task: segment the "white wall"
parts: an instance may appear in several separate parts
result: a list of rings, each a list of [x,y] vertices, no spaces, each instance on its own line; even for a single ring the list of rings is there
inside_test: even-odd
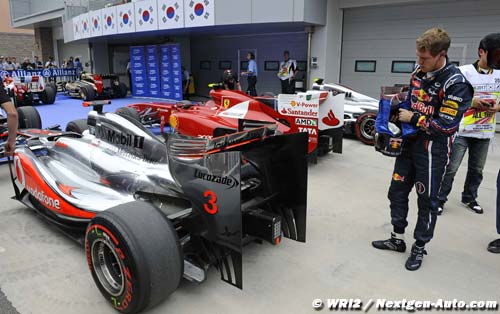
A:
[[[485,35],[491,32],[498,32],[500,24],[500,4],[498,0],[477,0],[475,1],[452,1],[371,7],[365,7],[345,10],[344,19],[344,34],[342,58],[341,83],[349,86],[373,97],[378,97],[380,93],[380,87],[397,83],[408,83],[410,74],[403,74],[391,73],[391,65],[393,60],[415,60],[415,39],[427,29],[435,26],[444,28],[449,34],[452,40],[452,47],[449,51],[450,60],[462,63],[473,63],[476,59],[479,40]],[[362,73],[354,71],[356,60],[377,60],[377,69],[375,73]]]
[[[260,23],[295,22],[308,22],[316,24],[324,24],[325,19],[324,10],[327,0],[230,0],[217,0],[215,8],[215,25],[241,24]]]
[[[73,56],[74,58],[78,57],[82,63],[85,71],[90,71],[90,67],[85,67],[85,64],[90,62],[90,54],[88,44],[87,42],[64,43],[62,39],[57,41],[58,47],[58,54],[61,61],[70,57]]]
[[[328,0],[327,3],[326,26],[316,26],[312,39],[311,57],[318,57],[318,68],[314,69],[311,69],[311,75],[309,78],[309,87],[311,86],[314,78],[323,78],[328,82],[339,82],[340,74],[340,66],[342,39],[342,32],[343,16],[342,11],[339,7],[339,0]]]

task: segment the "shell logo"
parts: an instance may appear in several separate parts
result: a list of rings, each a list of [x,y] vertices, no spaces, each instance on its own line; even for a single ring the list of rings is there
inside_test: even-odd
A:
[[[292,100],[290,104],[291,104],[292,107],[295,107],[297,105],[296,101],[294,101]]]
[[[177,116],[175,114],[171,114],[170,119],[169,117],[169,122],[170,126],[174,129],[177,129],[179,124],[179,122]]]

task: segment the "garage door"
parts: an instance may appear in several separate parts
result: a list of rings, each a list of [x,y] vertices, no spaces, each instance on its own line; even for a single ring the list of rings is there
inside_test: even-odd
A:
[[[380,86],[407,83],[409,79],[409,73],[394,73],[394,70],[404,71],[415,59],[415,39],[428,28],[436,26],[444,28],[449,34],[452,40],[452,46],[449,52],[450,59],[460,64],[471,63],[476,60],[479,40],[489,32],[499,32],[500,9],[499,0],[479,0],[477,1],[442,1],[434,3],[394,6],[386,6],[346,9],[344,13],[344,20],[341,77],[341,83],[376,98],[380,96]],[[355,70],[358,63],[358,72]]]
[[[307,53],[307,36],[304,32],[282,33],[236,36],[195,37],[191,38],[191,69],[194,76],[197,94],[203,95],[207,95],[209,91],[207,84],[220,81],[224,67],[231,67],[235,74],[241,66],[241,60],[238,60],[238,52],[240,52],[240,57],[246,56],[246,51],[254,51],[256,55],[256,59],[258,70],[258,74],[257,91],[259,95],[265,92],[272,92],[277,93],[281,91],[280,82],[276,75],[277,73],[276,62],[283,60],[283,50],[290,50],[290,57],[299,61],[301,68],[306,65]],[[241,78],[243,92],[247,88],[246,78]],[[298,73],[298,80],[307,74],[305,70]]]

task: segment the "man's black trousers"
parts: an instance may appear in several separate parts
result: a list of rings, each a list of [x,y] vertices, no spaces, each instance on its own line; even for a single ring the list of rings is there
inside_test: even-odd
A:
[[[418,218],[414,233],[414,237],[418,245],[422,246],[432,239],[436,222],[437,215],[438,201],[437,197],[446,168],[449,161],[451,152],[452,138],[441,137],[432,139],[421,132],[414,138],[404,141],[402,154],[396,158],[393,176],[389,190],[388,197],[390,201],[391,215],[391,222],[396,233],[403,233],[408,224],[407,219],[409,207],[409,201],[408,196],[414,186],[416,190],[418,199]]]
[[[291,80],[285,79],[287,80],[281,80],[281,84],[282,94],[294,94],[295,92],[295,80]]]
[[[251,96],[257,96],[256,88],[257,78],[256,76],[248,76],[247,79],[248,87],[247,94]]]

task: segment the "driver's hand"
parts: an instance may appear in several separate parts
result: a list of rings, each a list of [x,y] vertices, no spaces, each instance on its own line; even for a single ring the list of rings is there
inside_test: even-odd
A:
[[[479,98],[474,98],[473,100],[472,107],[481,110],[488,110],[492,105],[491,103],[486,100]]]
[[[496,103],[494,105],[490,106],[486,109],[487,111],[487,112],[491,113],[495,113],[499,111],[500,111],[500,105]]]
[[[405,109],[399,109],[399,121],[409,123],[411,120],[413,116],[413,112]]]
[[[6,142],[4,147],[5,151],[5,154],[8,156],[12,156],[16,147],[16,139],[11,139],[9,138],[7,142]]]

